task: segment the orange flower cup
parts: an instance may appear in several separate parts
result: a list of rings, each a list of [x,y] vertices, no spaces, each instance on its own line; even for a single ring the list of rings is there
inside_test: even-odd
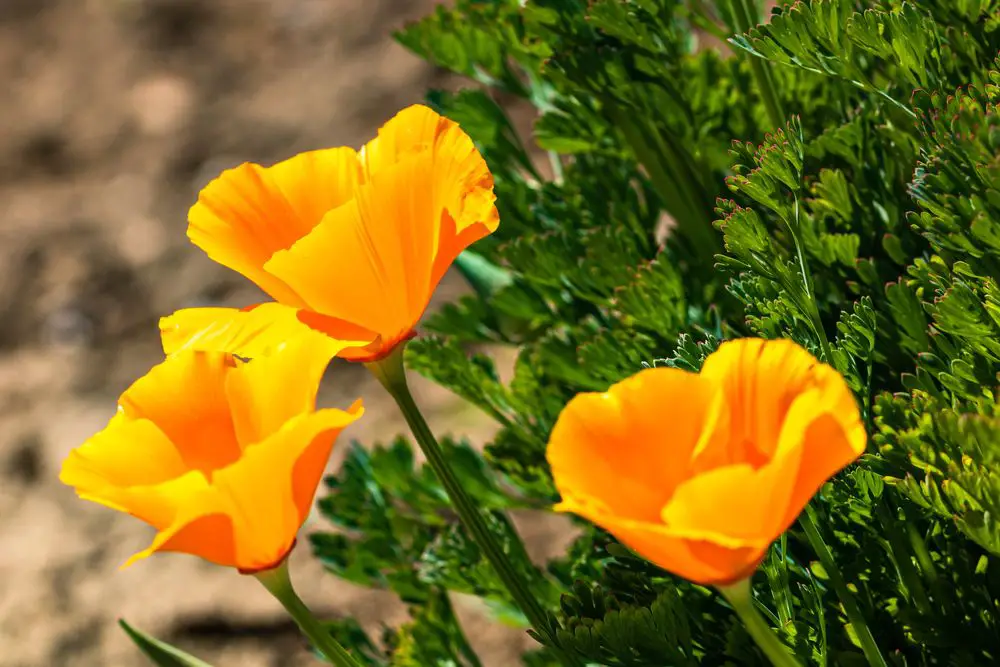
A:
[[[607,392],[576,395],[563,410],[552,432],[547,454],[562,501],[556,510],[575,513],[602,527],[642,557],[671,572],[699,584],[724,586],[748,578],[756,570],[770,544],[794,522],[811,498],[830,477],[860,456],[866,445],[866,435],[855,399],[841,375],[789,340],[742,339],[724,343],[705,362],[699,374],[671,368],[647,369],[611,387]]]
[[[181,310],[160,322],[165,352],[184,348],[225,351],[252,357],[285,340],[313,331],[350,343],[339,356],[361,362],[377,361],[410,336],[447,268],[466,247],[494,231],[498,224],[492,175],[470,138],[452,121],[421,105],[405,108],[383,126],[376,137],[359,151],[344,147],[302,153],[268,168],[248,163],[226,171],[204,188],[189,215],[188,237],[216,261],[245,275],[276,301],[241,310],[222,308]]]
[[[120,398],[118,411],[107,427],[70,453],[59,476],[62,482],[75,488],[80,497],[132,515],[153,526],[158,532],[150,547],[131,557],[126,566],[157,551],[185,552],[247,573],[276,567],[292,548],[298,530],[306,519],[337,434],[364,413],[359,400],[346,411],[314,408],[318,385],[329,360],[311,346],[301,345],[277,349],[274,355],[245,362],[226,354],[185,351],[172,355],[131,386]]]

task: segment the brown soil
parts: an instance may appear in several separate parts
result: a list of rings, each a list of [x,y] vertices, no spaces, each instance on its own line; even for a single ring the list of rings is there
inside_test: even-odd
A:
[[[454,84],[391,42],[390,30],[431,10],[431,0],[1,0],[0,9],[0,229],[0,665],[7,667],[137,667],[147,664],[115,625],[118,616],[219,666],[273,667],[314,664],[295,629],[255,581],[184,555],[160,555],[120,572],[117,566],[151,539],[151,529],[132,519],[78,499],[56,479],[66,453],[107,423],[119,393],[160,358],[155,322],[159,316],[189,305],[246,305],[260,296],[245,279],[213,263],[185,240],[185,214],[201,186],[222,169],[246,160],[269,163],[311,147],[361,144],[399,108],[420,101],[427,87]],[[372,628],[405,620],[405,611],[387,594],[354,588],[324,574],[305,548],[293,556],[293,575],[308,603],[325,616],[354,615]],[[384,441],[406,428],[393,407],[360,368],[337,365],[328,378],[322,402],[342,406],[361,395],[370,415],[341,440]],[[496,627],[469,600],[457,600],[468,633],[489,666],[514,665],[519,651],[532,644],[520,631]],[[418,381],[417,395],[437,430],[468,434],[481,444],[496,427],[446,391]],[[562,523],[550,517],[527,517],[521,522],[531,547],[539,555],[558,551],[566,534]],[[460,280],[448,277],[437,300],[454,298],[465,289]]]

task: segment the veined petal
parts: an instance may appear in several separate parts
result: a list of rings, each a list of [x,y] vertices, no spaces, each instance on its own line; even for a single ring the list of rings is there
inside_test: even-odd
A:
[[[301,339],[313,346],[319,356],[327,355],[330,360],[346,347],[365,346],[375,339],[376,334],[339,321],[331,329],[344,338],[336,339],[312,329],[299,319],[304,314],[299,310],[271,302],[243,310],[227,308],[194,308],[181,310],[160,320],[161,339],[165,353],[172,354],[181,350],[223,351],[246,358],[254,358],[271,354],[287,342]]]
[[[673,534],[670,528],[658,522],[646,522],[612,515],[590,514],[575,508],[567,507],[560,510],[575,513],[610,532],[623,544],[648,561],[672,573],[699,584],[708,585],[731,583],[752,573],[762,558],[763,550],[755,546],[725,546],[702,539],[693,539]]]
[[[325,468],[332,447],[339,432],[361,416],[363,410],[357,402],[349,411],[329,409],[297,417],[263,442],[248,447],[238,462],[214,475],[213,488],[223,499],[233,523],[236,563],[240,569],[251,570],[274,565],[290,549],[298,530],[308,515],[312,499]]]
[[[565,497],[598,499],[613,514],[638,520],[659,521],[660,512],[678,484],[687,477],[690,455],[704,438],[711,437],[723,406],[717,386],[695,374],[672,368],[647,369],[611,387],[608,392],[576,395],[562,411],[550,437],[547,454],[559,491]]]
[[[799,466],[802,460],[802,453],[799,449],[758,469],[745,463],[722,467],[705,472],[682,483],[662,510],[662,519],[671,530],[686,534],[718,536],[717,542],[732,541],[765,547],[787,527],[783,523],[796,481]]]
[[[313,311],[354,323],[379,333],[385,341],[394,341],[413,329],[426,307],[432,292],[454,258],[469,244],[495,230],[498,220],[489,170],[468,136],[454,123],[425,107],[417,106],[402,111],[381,129],[378,137],[362,149],[366,183],[355,190],[355,200],[330,213],[311,233],[285,251],[277,252],[264,269],[294,289]]]
[[[697,466],[700,471],[745,462],[757,467],[773,458],[785,417],[795,398],[811,386],[813,370],[820,364],[811,354],[790,340],[767,340],[756,338],[745,338],[725,342],[705,360],[700,375],[717,383],[723,388],[729,408],[729,437],[718,441],[722,446],[700,454]]]
[[[381,128],[378,135],[362,149],[361,156],[369,181],[379,173],[392,171],[394,166],[405,161],[408,155],[423,154],[424,158],[413,163],[415,167],[426,161],[427,175],[432,176],[433,208],[437,213],[433,216],[430,241],[435,253],[427,291],[432,292],[454,259],[468,246],[496,230],[500,219],[495,206],[494,181],[488,166],[470,138],[457,123],[422,105],[414,105],[401,111]]]
[[[458,233],[476,223],[486,224],[489,232],[495,231],[498,221],[494,205],[493,179],[488,166],[471,139],[458,124],[423,105],[414,105],[399,112],[380,129],[377,137],[364,146],[360,155],[368,179],[415,154],[432,154],[436,180],[435,197],[454,219]]]
[[[187,351],[170,356],[153,368],[124,392],[119,401],[122,410],[129,418],[150,420],[173,443],[187,468],[209,472],[237,460],[240,451],[237,441],[225,391],[225,379],[232,366],[233,359],[224,353],[197,353]]]
[[[356,152],[349,148],[333,148],[303,153],[270,167],[247,163],[226,171],[206,186],[189,213],[188,237],[214,260],[243,274],[276,299],[293,306],[303,305],[295,293],[278,279],[262,270],[263,265],[275,252],[289,247],[313,228],[327,212],[349,200],[362,174]]]
[[[261,441],[280,430],[284,424],[297,416],[314,411],[317,392],[324,373],[331,359],[328,346],[316,345],[313,337],[299,336],[281,345],[271,354],[254,357],[247,362],[238,362],[235,370],[228,375],[226,390],[229,399],[238,440],[245,447]]]
[[[217,564],[230,566],[235,565],[232,523],[222,498],[201,473],[193,471],[180,478],[157,486],[128,489],[122,489],[117,492],[131,508],[130,512],[157,528],[158,532],[150,546],[132,556],[122,565],[123,569],[158,551],[175,551],[193,554]]]
[[[278,252],[265,264],[265,270],[293,287],[311,310],[381,334],[394,329],[411,319],[405,304],[405,267],[400,266],[398,247],[394,240],[388,245],[378,243],[362,218],[356,199],[329,213],[315,229],[287,250]],[[387,193],[388,198],[397,194]]]
[[[183,475],[188,469],[177,448],[154,423],[146,419],[132,419],[120,412],[112,418],[107,426],[71,452],[63,463],[59,478],[61,482],[77,489],[78,493],[91,493],[108,486],[131,486],[155,484]]]

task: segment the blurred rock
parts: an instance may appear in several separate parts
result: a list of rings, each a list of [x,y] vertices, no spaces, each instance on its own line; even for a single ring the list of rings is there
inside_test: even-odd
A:
[[[178,76],[166,75],[157,75],[137,83],[131,93],[133,111],[141,129],[144,133],[158,136],[177,131],[189,119],[194,100],[194,92],[189,82]]]

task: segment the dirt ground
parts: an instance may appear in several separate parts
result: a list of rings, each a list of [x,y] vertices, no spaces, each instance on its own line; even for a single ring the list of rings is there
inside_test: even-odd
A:
[[[314,664],[297,632],[256,581],[183,555],[159,555],[121,572],[117,566],[151,539],[151,530],[134,519],[79,500],[57,481],[59,466],[70,449],[101,428],[113,412],[116,395],[160,358],[155,322],[159,316],[190,305],[245,305],[260,297],[247,280],[211,262],[185,239],[186,213],[201,186],[221,170],[245,160],[273,162],[301,150],[330,145],[359,145],[399,108],[421,100],[426,88],[454,84],[390,41],[390,30],[431,10],[431,0],[0,0],[0,321],[0,667],[136,667],[147,664],[114,624],[119,616],[220,666],[277,667]],[[349,586],[323,574],[304,548],[293,556],[293,574],[307,602],[324,616],[354,615],[371,627],[405,620],[405,611],[386,595]],[[363,369],[338,365],[329,374],[321,402],[341,406],[362,395],[370,415],[340,440],[385,441],[406,427]],[[495,429],[482,415],[443,390],[418,381],[417,396],[438,432],[465,433],[481,444]],[[531,642],[518,631],[492,625],[469,600],[457,600],[468,633],[490,667],[517,664],[515,656]],[[532,550],[539,555],[558,551],[565,536],[564,523],[538,515],[520,521]],[[438,293],[438,301],[454,298],[465,286],[451,275]]]

